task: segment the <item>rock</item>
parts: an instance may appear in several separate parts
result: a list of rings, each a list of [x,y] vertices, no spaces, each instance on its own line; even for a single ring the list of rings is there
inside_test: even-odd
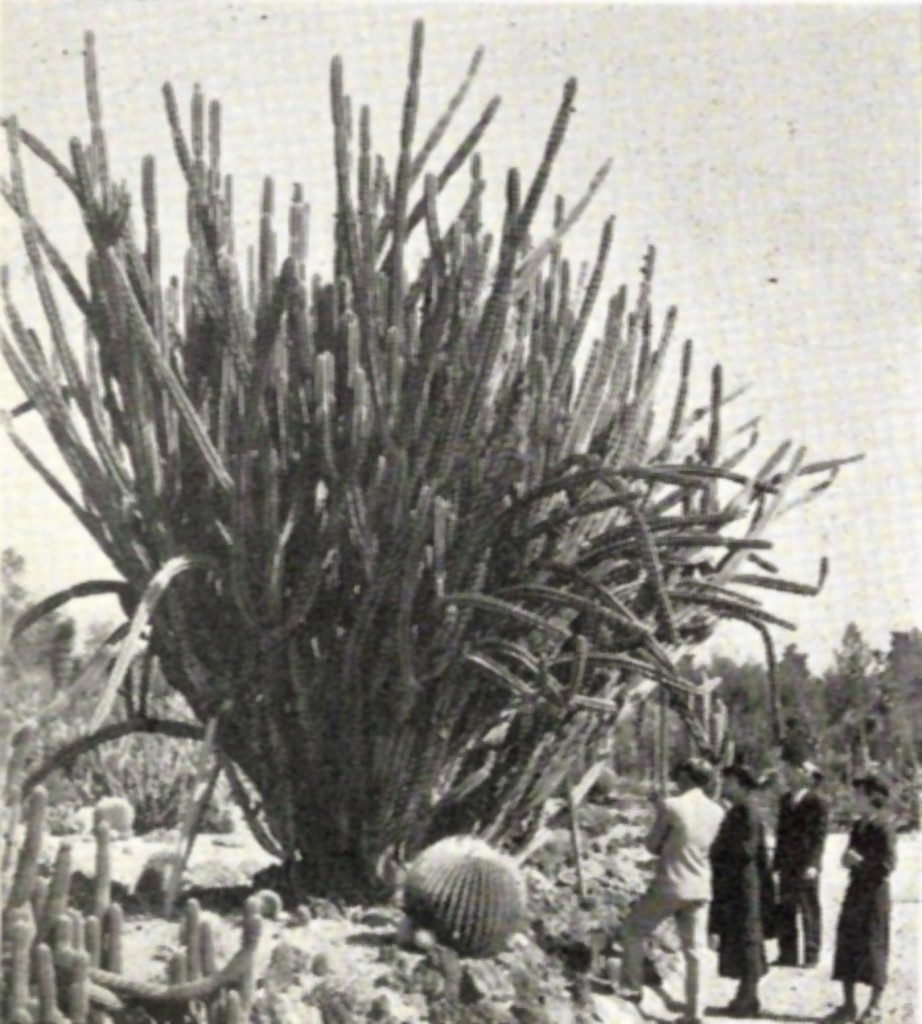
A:
[[[461,969],[459,988],[459,999],[464,1004],[471,1004],[487,999],[498,1001],[512,1000],[516,997],[516,992],[507,972],[499,967],[494,960],[471,960],[464,963]]]
[[[321,952],[316,955],[311,962],[311,971],[315,976],[322,977],[330,974],[331,970],[330,957],[325,953]]]
[[[320,897],[312,897],[308,899],[307,907],[313,919],[325,919],[342,921],[346,919],[342,909],[335,903],[330,900]]]
[[[280,992],[295,986],[307,972],[310,966],[310,957],[308,953],[286,941],[282,940],[276,945],[271,954],[265,977],[266,985]]]
[[[252,1021],[256,1024],[323,1024],[322,1012],[318,1007],[305,1004],[300,993],[294,992],[281,993],[265,989],[258,994],[253,1006]]]
[[[313,916],[309,907],[305,904],[299,904],[291,913],[289,923],[294,926],[301,926],[306,925],[311,921]]]
[[[163,848],[154,850],[143,864],[132,889],[132,899],[144,912],[156,916],[163,912],[167,882],[174,867],[179,861],[179,856],[175,851]]]
[[[637,1005],[613,995],[592,994],[591,999],[592,1019],[599,1024],[641,1024],[646,1020]]]
[[[444,946],[436,945],[427,954],[426,961],[441,977],[443,981],[443,993],[450,999],[458,998],[462,972],[462,967],[460,958],[454,950]]]
[[[354,917],[355,921],[368,927],[377,928],[395,927],[402,916],[401,912],[395,908],[385,908],[373,907],[371,908],[361,908]]]
[[[552,1017],[546,1008],[540,1004],[516,1002],[511,1008],[510,1012],[517,1024],[563,1024],[563,1019],[556,1016]]]
[[[374,998],[369,1006],[367,1016],[368,1021],[375,1022],[378,1024],[388,1024],[393,1019],[393,1015],[391,1011],[391,1002],[387,994],[383,993]]]
[[[356,1009],[356,1000],[352,993],[338,986],[324,981],[313,990],[310,997],[311,1002],[320,1009],[322,1024],[353,1024],[357,1016]]]
[[[80,870],[74,870],[71,874],[68,905],[72,908],[86,914],[93,913],[95,905],[95,895],[96,887],[95,874],[87,874]],[[130,898],[129,888],[117,880],[111,880],[110,891],[112,900],[124,906]]]

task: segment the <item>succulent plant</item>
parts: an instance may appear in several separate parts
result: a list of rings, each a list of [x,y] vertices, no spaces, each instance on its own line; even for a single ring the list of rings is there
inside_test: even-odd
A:
[[[409,867],[404,886],[404,910],[415,928],[432,932],[440,942],[467,956],[477,957],[490,956],[501,951],[512,934],[521,927],[525,920],[526,894],[524,882],[516,862],[481,840],[468,836],[454,836],[441,840],[424,850]]]
[[[94,831],[97,847],[91,912],[83,915],[72,906],[73,857],[69,843],[60,843],[49,880],[38,872],[45,835],[47,794],[43,786],[34,788],[26,802],[22,802],[22,772],[36,730],[30,722],[16,730],[11,715],[0,715],[0,1020],[21,1024],[50,1021],[60,1024],[82,1024],[96,1020],[166,1022],[180,1019],[197,1024],[241,1024],[247,1017],[253,993],[255,954],[260,932],[260,906],[254,897],[244,907],[242,944],[236,953],[221,969],[216,966],[212,930],[195,900],[186,901],[181,928],[182,948],[171,963],[168,984],[143,982],[121,975],[125,958],[122,907],[112,900],[110,823],[98,818]]]

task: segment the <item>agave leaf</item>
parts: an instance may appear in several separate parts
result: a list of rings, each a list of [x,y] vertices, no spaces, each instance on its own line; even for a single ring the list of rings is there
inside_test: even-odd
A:
[[[94,732],[99,729],[110,713],[118,692],[131,664],[143,646],[142,637],[161,598],[173,579],[190,568],[207,564],[204,559],[185,556],[178,556],[171,559],[159,569],[147,586],[132,617],[128,632],[122,642],[114,665],[90,722],[89,731]]]
[[[112,580],[93,580],[79,583],[42,599],[17,618],[11,630],[10,639],[14,639],[40,619],[54,612],[72,599],[107,594],[127,594],[130,589],[126,581]]]

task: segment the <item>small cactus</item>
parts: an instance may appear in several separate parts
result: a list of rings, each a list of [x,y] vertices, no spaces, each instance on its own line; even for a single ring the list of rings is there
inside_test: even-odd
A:
[[[119,827],[99,816],[95,822],[96,862],[91,910],[86,916],[69,905],[74,863],[70,844],[61,842],[49,878],[40,877],[38,870],[44,836],[47,793],[37,786],[24,803],[21,790],[22,762],[34,732],[28,725],[14,732],[11,716],[0,714],[0,978],[0,1019],[11,1024],[82,1024],[103,1019],[163,1021],[180,1019],[198,1024],[244,1024],[253,998],[255,957],[260,931],[260,906],[255,898],[245,904],[241,947],[220,970],[215,963],[213,934],[196,901],[187,901],[181,937],[183,947],[171,969],[170,984],[140,982],[120,975],[124,964],[122,907],[112,900],[110,833]]]
[[[117,796],[100,798],[93,810],[94,826],[98,827],[100,821],[108,824],[112,836],[116,838],[130,838],[133,834],[135,815],[135,810],[131,803],[123,797]]]
[[[457,836],[441,840],[423,851],[407,871],[404,892],[404,910],[416,929],[430,930],[441,943],[466,956],[479,957],[490,956],[501,951],[512,934],[521,928],[525,919],[526,899],[524,883],[516,862],[509,857],[496,851],[484,841],[469,836]]]
[[[268,889],[263,889],[256,893],[256,898],[259,903],[259,909],[262,916],[268,920],[275,920],[281,917],[283,909],[283,905],[281,897],[274,890]]]

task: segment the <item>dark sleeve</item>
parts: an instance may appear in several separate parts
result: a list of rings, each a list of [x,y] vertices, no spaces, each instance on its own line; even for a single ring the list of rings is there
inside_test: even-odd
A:
[[[866,822],[861,842],[855,844],[854,849],[863,856],[861,862],[853,869],[871,885],[883,882],[896,865],[896,835],[892,825],[885,821],[873,820]]]
[[[730,826],[726,816],[711,847],[710,856],[712,875],[712,897],[709,908],[708,929],[709,934],[721,934],[726,926],[727,912],[727,900],[728,894],[724,883],[726,878],[726,862],[724,854],[726,846],[726,837]]]
[[[745,805],[745,813],[741,817],[739,860],[746,863],[757,861],[760,842],[764,834],[761,821],[754,809],[750,805]]]
[[[788,794],[784,793],[781,797],[776,825],[775,844],[772,867],[773,871],[779,871],[785,861],[787,852],[787,810]]]
[[[821,870],[824,849],[828,831],[829,809],[825,800],[818,796],[812,796],[811,801],[811,810],[813,811],[808,820],[804,842],[808,853],[807,866]]]
[[[896,865],[896,835],[893,826],[887,822],[876,823],[872,833],[873,842],[868,844],[868,848],[865,858],[865,864],[868,874],[877,879],[883,880],[893,871]]]
[[[760,853],[764,854],[764,828],[757,812],[751,805],[745,805],[745,812],[741,817],[740,844],[740,853],[741,871],[740,875],[742,920],[743,934],[748,938],[754,938],[762,934],[761,929],[763,906],[762,879],[760,869]]]

